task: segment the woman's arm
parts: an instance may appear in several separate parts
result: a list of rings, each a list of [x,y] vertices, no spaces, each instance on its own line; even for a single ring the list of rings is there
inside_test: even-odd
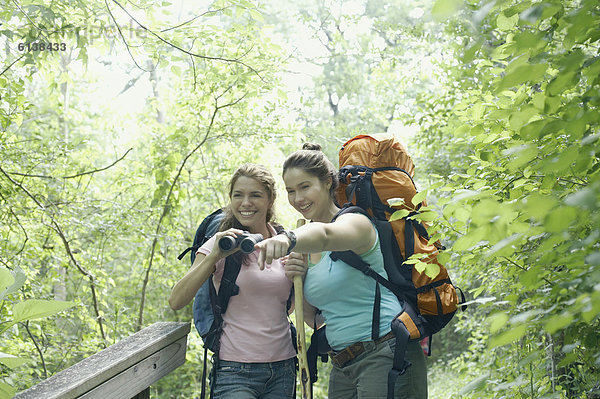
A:
[[[315,317],[317,310],[314,306],[304,299],[303,304],[303,311],[305,324],[314,329],[316,329],[314,325],[315,321]],[[320,325],[316,327],[320,327]]]
[[[376,238],[376,232],[370,220],[364,215],[348,213],[340,216],[334,223],[325,223],[315,222],[307,224],[292,231],[296,236],[296,244],[293,249],[294,252],[303,253],[315,253],[325,251],[340,251],[351,250],[359,254],[365,253],[374,245]],[[261,251],[257,262],[262,269],[265,263],[271,264],[272,260],[285,256],[291,241],[284,235],[278,235],[269,239],[257,243],[255,247]]]
[[[179,310],[188,304],[194,297],[198,290],[215,270],[215,265],[218,260],[213,256],[198,253],[192,266],[185,276],[177,282],[172,291],[169,300],[169,304],[173,310]]]
[[[194,297],[198,290],[215,270],[215,264],[221,259],[239,250],[239,247],[231,251],[224,252],[220,250],[218,245],[219,239],[225,235],[229,235],[234,236],[243,234],[243,231],[236,229],[229,229],[229,230],[215,234],[215,241],[212,251],[207,255],[198,253],[192,266],[183,278],[176,283],[169,298],[169,304],[173,310],[179,310],[188,304]]]

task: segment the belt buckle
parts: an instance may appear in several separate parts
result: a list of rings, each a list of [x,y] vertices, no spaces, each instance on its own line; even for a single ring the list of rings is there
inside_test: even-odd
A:
[[[362,354],[365,350],[364,343],[362,342],[357,342],[353,344],[336,353],[331,356],[332,362],[338,367],[342,368],[352,360]]]

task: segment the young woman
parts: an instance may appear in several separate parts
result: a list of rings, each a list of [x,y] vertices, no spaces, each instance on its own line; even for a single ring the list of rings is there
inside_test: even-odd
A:
[[[213,389],[213,398],[244,398],[277,399],[293,397],[295,384],[295,350],[292,343],[286,305],[292,286],[280,261],[274,261],[262,271],[257,264],[258,251],[243,256],[241,269],[236,281],[240,293],[231,297],[227,310],[223,315],[223,329],[220,339],[220,349]],[[192,267],[174,287],[168,302],[174,310],[184,307],[193,299],[198,289],[212,274],[215,287],[218,292],[226,258],[239,250],[223,252],[218,245],[219,239],[225,236],[239,237],[244,231],[262,234],[266,239],[277,234],[270,222],[273,216],[273,208],[276,195],[274,179],[270,172],[260,165],[245,164],[236,171],[230,181],[229,190],[230,203],[226,209],[226,214],[219,231],[199,249]]]
[[[308,323],[314,319],[315,308],[320,309],[327,325],[326,334],[328,341],[334,352],[332,356],[332,369],[329,382],[329,399],[374,398],[387,398],[387,375],[392,367],[395,343],[390,324],[393,319],[401,310],[401,306],[394,294],[381,286],[379,338],[374,340],[371,336],[376,284],[374,280],[339,260],[334,261],[329,256],[330,251],[352,250],[381,275],[386,276],[377,232],[374,226],[366,216],[354,213],[343,214],[331,222],[340,209],[334,199],[334,192],[337,184],[336,171],[317,145],[304,144],[303,150],[295,152],[286,159],[283,168],[283,176],[290,204],[307,219],[312,222],[290,232],[259,242],[256,246],[260,251],[259,262],[262,267],[292,251],[286,263],[286,273],[291,279],[295,275],[304,275],[305,319]],[[413,365],[396,381],[394,398],[427,398],[426,364],[423,352],[418,342],[412,342],[407,348],[406,357]],[[310,254],[308,269],[300,254]],[[353,345],[350,357],[346,348],[359,342],[363,344]]]

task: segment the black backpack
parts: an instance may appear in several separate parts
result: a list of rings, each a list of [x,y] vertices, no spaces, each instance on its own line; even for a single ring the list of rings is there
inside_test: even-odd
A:
[[[218,294],[215,289],[212,276],[201,286],[194,297],[193,308],[194,324],[203,341],[204,353],[201,398],[205,398],[206,386],[208,350],[214,353],[214,362],[212,371],[216,373],[216,363],[218,359],[223,320],[223,315],[227,309],[230,298],[239,293],[239,288],[235,282],[241,269],[241,264],[239,256],[228,256],[225,260],[224,270]],[[225,214],[222,209],[217,209],[203,220],[196,231],[192,246],[184,250],[178,257],[179,261],[191,250],[191,264],[193,264],[196,256],[196,251],[218,231]],[[290,330],[294,346],[296,350],[296,329],[290,321]],[[272,224],[277,233],[283,231],[282,227],[277,224]],[[287,309],[291,308],[291,293],[287,303]]]

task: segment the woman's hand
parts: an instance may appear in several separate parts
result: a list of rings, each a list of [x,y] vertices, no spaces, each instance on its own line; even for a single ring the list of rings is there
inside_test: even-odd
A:
[[[288,257],[284,259],[285,274],[289,280],[293,281],[295,276],[300,276],[303,280],[305,276],[307,271],[307,256],[299,253],[292,252]]]
[[[215,237],[215,241],[213,247],[211,251],[211,255],[213,254],[215,260],[217,261],[223,258],[240,250],[239,246],[236,247],[228,251],[224,251],[219,247],[219,243],[220,239],[226,236],[230,236],[234,238],[234,239],[244,234],[244,231],[239,229],[233,228],[220,232],[218,232],[214,235]]]
[[[287,252],[290,245],[290,240],[285,234],[279,234],[267,239],[259,242],[255,245],[255,249],[261,250],[258,257],[258,264],[260,269],[263,270],[266,264],[271,264],[273,260],[281,258],[287,255]]]

